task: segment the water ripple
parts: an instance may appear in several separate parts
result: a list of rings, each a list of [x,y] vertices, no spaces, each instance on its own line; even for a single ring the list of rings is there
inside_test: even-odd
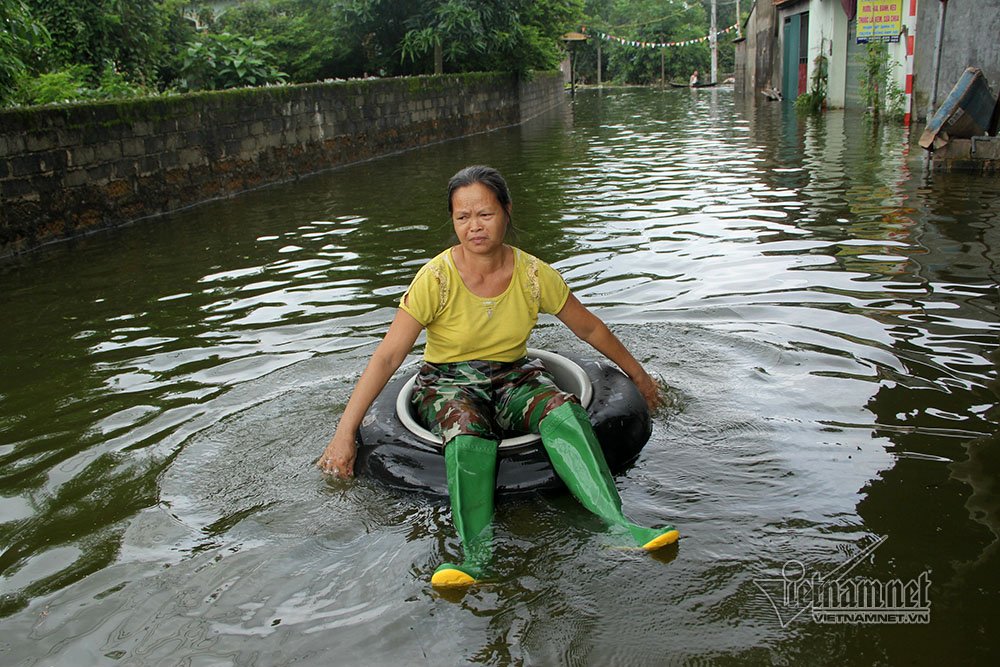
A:
[[[819,566],[838,564],[874,532],[892,537],[867,574],[889,580],[933,568],[935,581],[961,592],[962,605],[936,598],[929,639],[974,663],[986,627],[962,614],[964,606],[990,614],[987,577],[997,564],[993,540],[1000,532],[987,452],[995,429],[1000,299],[995,180],[925,177],[901,127],[865,128],[859,116],[833,110],[820,119],[799,117],[778,105],[744,106],[721,89],[587,91],[575,103],[528,124],[350,167],[46,251],[1,274],[7,316],[0,385],[0,611],[10,629],[2,653],[11,664],[75,664],[105,659],[130,664],[326,664],[335,645],[339,662],[646,664],[661,662],[794,662],[824,654],[842,662],[865,654],[908,663],[908,649],[851,634],[836,648],[810,627],[783,633],[753,581],[793,559]],[[311,466],[415,269],[451,241],[443,186],[458,166],[486,161],[502,169],[514,189],[517,243],[557,266],[572,288],[669,388],[671,406],[655,416],[654,436],[635,465],[617,480],[625,506],[637,521],[681,526],[681,545],[658,561],[621,550],[612,534],[568,497],[532,498],[497,509],[495,581],[455,600],[431,592],[426,582],[439,561],[459,555],[446,506],[389,493],[368,479],[349,484],[326,482]],[[532,343],[587,354],[585,345],[544,317]]]

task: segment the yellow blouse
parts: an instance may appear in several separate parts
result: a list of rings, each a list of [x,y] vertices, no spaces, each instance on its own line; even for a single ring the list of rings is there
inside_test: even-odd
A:
[[[506,290],[498,296],[485,298],[473,294],[465,285],[458,271],[450,247],[421,267],[400,302],[400,307],[427,329],[424,360],[431,363],[483,360],[510,362],[525,356],[528,336],[537,321],[539,312],[557,314],[563,307],[569,295],[569,288],[559,273],[546,263],[514,247],[514,268],[512,278]]]

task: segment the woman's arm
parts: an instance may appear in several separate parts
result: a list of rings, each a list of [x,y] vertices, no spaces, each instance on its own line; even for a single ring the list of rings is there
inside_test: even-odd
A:
[[[635,384],[651,409],[655,409],[660,401],[657,385],[641,365],[610,330],[603,321],[586,308],[571,292],[569,297],[557,316],[577,337],[586,342],[621,368]]]
[[[412,349],[416,339],[423,327],[419,322],[406,312],[399,308],[385,336],[374,352],[367,366],[359,379],[340,419],[335,433],[316,464],[320,469],[337,477],[352,477],[356,455],[355,437],[364,415],[372,403]]]

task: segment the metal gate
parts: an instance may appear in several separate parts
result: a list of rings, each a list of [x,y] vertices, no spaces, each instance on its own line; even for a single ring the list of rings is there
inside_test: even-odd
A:
[[[862,104],[862,97],[860,87],[860,82],[866,50],[866,44],[858,44],[856,40],[857,30],[857,19],[850,19],[848,26],[848,33],[846,51],[845,108],[860,108]]]

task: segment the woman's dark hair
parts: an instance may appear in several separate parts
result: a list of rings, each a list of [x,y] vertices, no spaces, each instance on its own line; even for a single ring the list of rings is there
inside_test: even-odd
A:
[[[462,169],[449,180],[448,187],[448,205],[449,215],[454,211],[452,201],[455,190],[478,183],[486,187],[494,194],[505,213],[507,220],[506,232],[513,232],[516,238],[517,231],[513,226],[510,212],[512,200],[507,183],[499,171],[491,167],[482,165],[472,165]]]
[[[512,202],[508,186],[499,171],[491,167],[480,165],[473,165],[462,169],[451,178],[448,184],[448,211],[452,213],[452,200],[454,192],[458,189],[478,183],[483,185],[492,191],[504,210],[508,210]]]

